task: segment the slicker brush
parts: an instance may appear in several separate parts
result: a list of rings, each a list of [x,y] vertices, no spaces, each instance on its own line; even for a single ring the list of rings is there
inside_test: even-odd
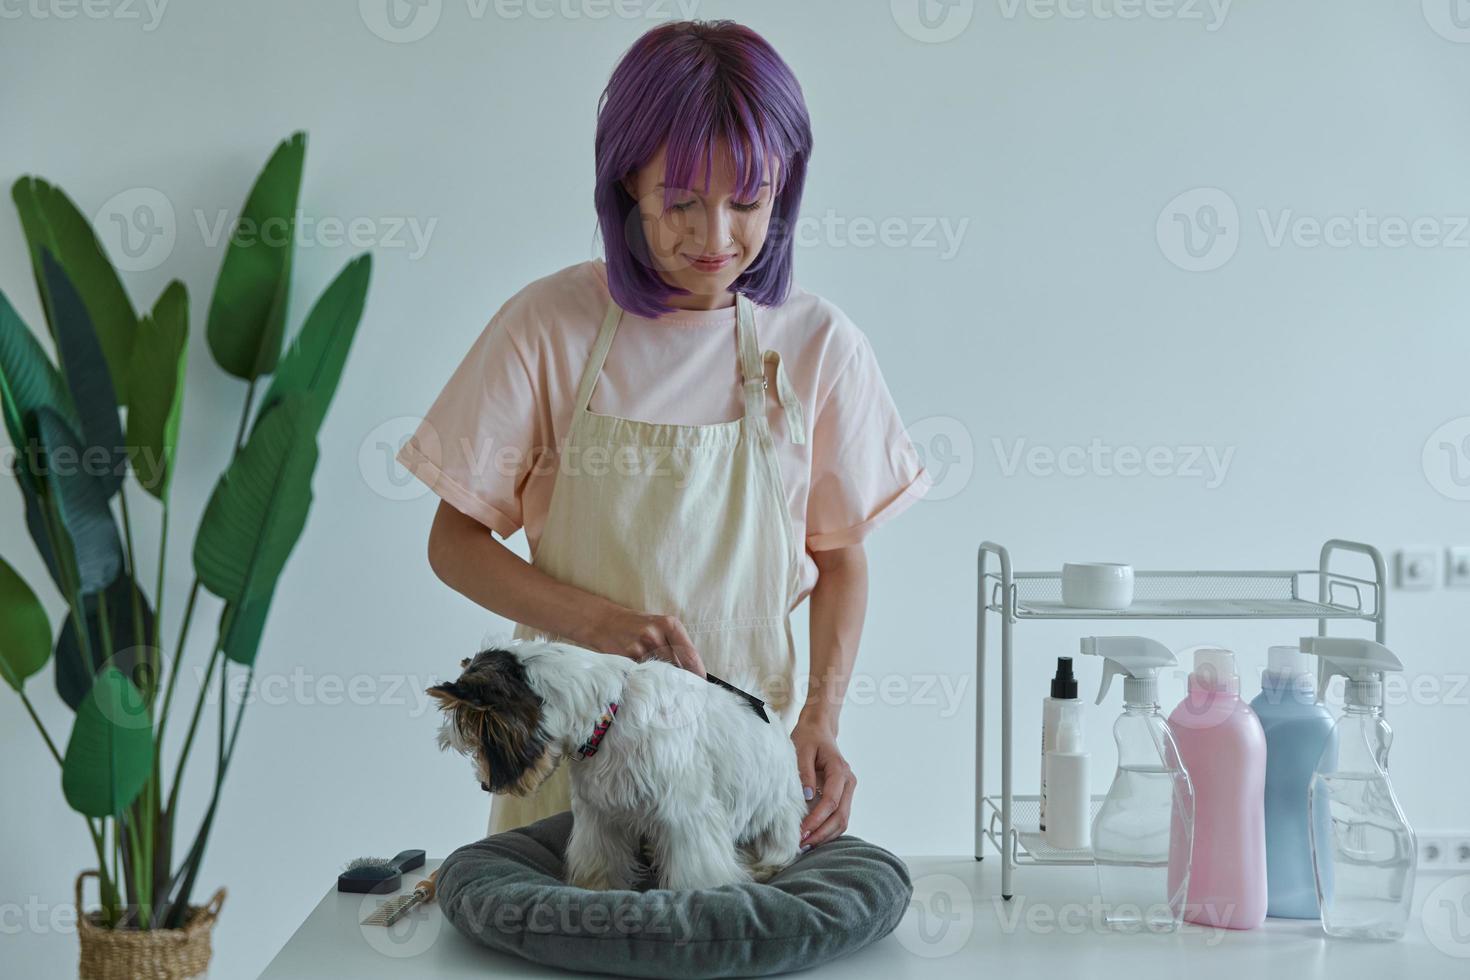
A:
[[[402,874],[423,866],[425,862],[425,851],[420,849],[402,851],[392,859],[370,858],[360,858],[350,861],[338,878],[338,890],[342,892],[377,894],[398,891]]]

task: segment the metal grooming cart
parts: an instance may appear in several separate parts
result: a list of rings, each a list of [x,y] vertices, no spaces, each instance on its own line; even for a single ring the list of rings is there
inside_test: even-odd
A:
[[[1083,609],[1062,605],[1061,572],[1014,572],[1007,548],[990,541],[980,543],[977,561],[977,717],[975,739],[975,859],[981,860],[987,838],[1002,857],[1002,897],[1013,898],[1012,876],[1016,865],[1056,866],[1092,864],[1091,849],[1063,850],[1046,845],[1039,831],[1039,796],[1014,794],[1012,771],[1012,698],[1013,630],[1017,623],[1033,620],[1064,620],[1100,622],[1191,620],[1318,620],[1318,635],[1327,635],[1329,620],[1355,620],[1375,623],[1375,640],[1385,642],[1385,604],[1387,584],[1384,559],[1378,549],[1360,542],[1332,539],[1322,546],[1317,570],[1275,571],[1135,571],[1133,604],[1122,610]],[[992,612],[1000,617],[1000,661],[1001,791],[998,797],[985,794],[984,749],[987,720],[987,623]],[[1333,556],[1346,551],[1368,556],[1374,567],[1373,581],[1330,570]],[[988,557],[998,560],[998,571],[987,570]],[[1094,816],[1104,796],[1091,799]]]

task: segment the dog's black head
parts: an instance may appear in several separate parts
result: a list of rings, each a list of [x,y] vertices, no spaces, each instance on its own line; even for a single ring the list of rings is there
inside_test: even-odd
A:
[[[425,692],[435,698],[446,715],[438,737],[441,748],[453,748],[472,758],[483,790],[522,796],[532,791],[551,772],[557,760],[550,750],[550,741],[540,727],[542,700],[531,686],[524,663],[512,652],[492,647],[461,661],[462,673],[455,681],[434,686]]]

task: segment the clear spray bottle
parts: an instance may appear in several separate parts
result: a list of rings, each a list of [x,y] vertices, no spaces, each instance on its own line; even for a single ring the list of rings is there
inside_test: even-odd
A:
[[[1312,858],[1323,927],[1328,936],[1388,940],[1404,936],[1413,894],[1417,852],[1416,838],[1395,796],[1386,767],[1393,733],[1383,718],[1383,672],[1403,669],[1400,660],[1383,645],[1364,639],[1340,637],[1304,637],[1299,648],[1320,658],[1317,698],[1321,702],[1333,675],[1346,678],[1344,712],[1334,726],[1335,751],[1323,751],[1309,793]]]
[[[1124,674],[1124,711],[1113,726],[1118,752],[1118,770],[1092,826],[1093,850],[1105,920],[1111,928],[1126,931],[1169,931],[1179,926],[1188,889],[1188,870],[1193,842],[1194,797],[1192,787],[1167,721],[1159,710],[1157,670],[1177,663],[1173,653],[1161,643],[1141,636],[1083,637],[1080,653],[1104,657],[1106,662],[1097,701],[1100,705],[1115,675]],[[1170,864],[1184,871],[1171,890]]]

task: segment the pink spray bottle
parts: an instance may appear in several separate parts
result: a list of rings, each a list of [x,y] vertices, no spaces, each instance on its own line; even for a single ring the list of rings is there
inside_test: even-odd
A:
[[[1168,719],[1195,794],[1194,829],[1184,919],[1201,925],[1237,929],[1253,929],[1263,923],[1268,905],[1264,806],[1266,743],[1262,726],[1250,706],[1239,697],[1239,681],[1232,652],[1222,648],[1197,647],[1185,697]],[[1184,872],[1171,864],[1171,881]]]

